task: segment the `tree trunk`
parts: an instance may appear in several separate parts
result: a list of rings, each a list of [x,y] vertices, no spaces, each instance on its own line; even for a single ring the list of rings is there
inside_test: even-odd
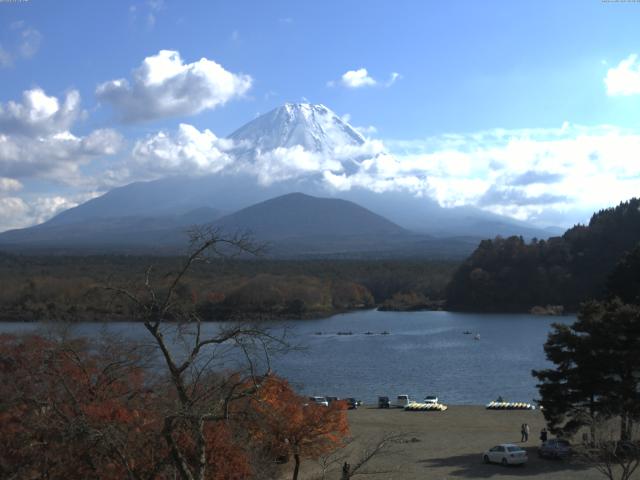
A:
[[[624,442],[630,440],[629,429],[629,416],[626,412],[622,412],[620,418],[621,423],[620,434],[620,441]]]
[[[300,455],[297,453],[294,454],[294,459],[295,463],[293,475],[292,480],[296,480],[298,479],[300,464]]]

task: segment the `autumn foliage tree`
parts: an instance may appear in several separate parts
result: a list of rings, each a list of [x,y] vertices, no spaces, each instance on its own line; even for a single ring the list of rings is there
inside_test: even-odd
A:
[[[158,417],[153,415],[155,400],[153,392],[145,386],[143,371],[138,367],[134,353],[94,347],[92,352],[86,343],[81,341],[59,342],[36,336],[18,337],[5,335],[0,337],[0,477],[8,479],[65,479],[98,478],[110,480],[157,478],[166,466],[166,447],[160,442],[157,434],[159,430]]]
[[[316,459],[333,451],[342,446],[349,433],[346,411],[346,405],[343,401],[332,402],[329,407],[318,405],[299,395],[292,389],[286,380],[273,376],[268,376],[257,395],[249,400],[250,407],[246,410],[252,412],[247,425],[255,440],[274,455],[283,458],[294,458],[293,480],[298,478],[302,459]]]

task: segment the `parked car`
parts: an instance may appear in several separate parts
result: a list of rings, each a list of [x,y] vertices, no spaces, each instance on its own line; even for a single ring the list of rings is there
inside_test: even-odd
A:
[[[329,405],[334,402],[338,401],[338,397],[332,396],[326,396],[325,398],[327,401]]]
[[[398,395],[396,400],[393,406],[399,408],[403,408],[407,406],[411,401],[409,397],[409,395]]]
[[[486,463],[499,463],[503,465],[515,464],[524,465],[528,460],[527,452],[519,446],[512,444],[500,444],[484,452],[483,457],[483,461]]]
[[[317,405],[326,406],[328,407],[329,403],[325,397],[319,396],[312,396],[308,398]]]
[[[570,444],[568,441],[561,439],[549,439],[541,445],[538,449],[538,456],[545,458],[566,458],[570,456],[572,452]]]
[[[359,402],[354,398],[350,397],[343,400],[347,403],[347,408],[350,409],[357,409]]]
[[[437,404],[439,400],[437,396],[431,395],[426,395],[424,398],[424,403],[431,404]]]
[[[390,402],[389,397],[385,396],[379,396],[378,399],[378,408],[390,408]]]

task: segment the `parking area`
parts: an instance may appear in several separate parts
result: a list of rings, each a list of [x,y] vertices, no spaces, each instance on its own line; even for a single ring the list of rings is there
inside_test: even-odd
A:
[[[372,405],[348,412],[352,433],[356,440],[342,452],[350,463],[355,463],[363,451],[369,448],[385,435],[395,433],[405,433],[404,439],[384,454],[376,456],[367,466],[367,472],[380,472],[372,474],[366,478],[409,480],[415,479],[498,478],[507,480],[512,478],[567,479],[593,480],[604,478],[595,469],[570,461],[539,459],[536,452],[541,429],[545,426],[543,416],[539,411],[499,410],[487,410],[481,406],[452,406],[445,412],[410,412],[399,409],[380,409]],[[487,449],[500,443],[513,443],[523,446],[528,452],[529,460],[525,466],[506,466],[482,463],[482,453]],[[520,428],[523,423],[529,424],[531,431],[529,442],[520,444]],[[304,468],[304,478],[314,478],[319,471],[308,462]],[[333,473],[326,478],[340,478]]]

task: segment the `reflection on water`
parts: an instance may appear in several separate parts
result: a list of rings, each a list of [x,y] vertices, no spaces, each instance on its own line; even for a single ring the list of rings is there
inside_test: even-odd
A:
[[[436,394],[447,404],[484,404],[500,395],[509,400],[530,402],[537,394],[531,370],[546,367],[543,345],[552,322],[571,323],[574,317],[543,317],[528,315],[490,314],[466,314],[446,312],[380,312],[371,310],[338,315],[325,319],[269,323],[274,330],[289,328],[291,342],[306,348],[273,359],[273,369],[309,395],[354,396],[373,403],[378,395],[408,394],[419,399],[428,394]],[[96,337],[102,330],[133,339],[146,339],[146,333],[141,325],[128,323],[98,324],[84,323],[73,326],[73,335]],[[0,332],[32,330],[38,328],[38,324],[0,323]],[[217,329],[219,324],[207,324],[207,330]],[[481,333],[481,340],[474,340],[474,333]]]

